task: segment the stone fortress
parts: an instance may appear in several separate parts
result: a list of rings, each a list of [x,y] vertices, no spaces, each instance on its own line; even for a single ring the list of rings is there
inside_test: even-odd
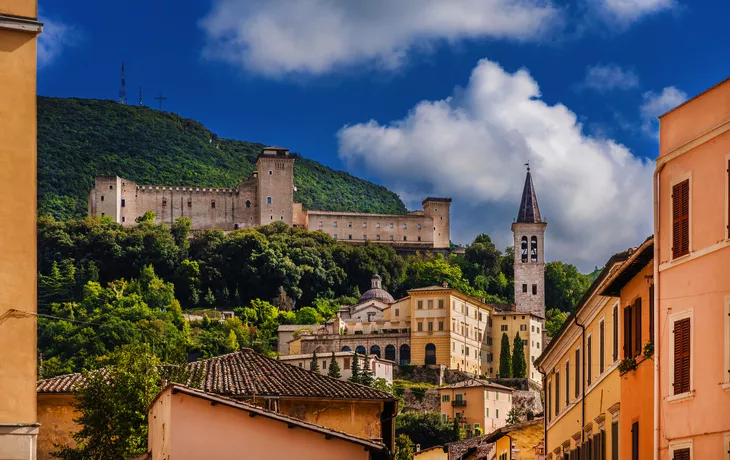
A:
[[[340,241],[356,244],[361,244],[368,241],[391,245],[401,249],[437,249],[447,250],[450,246],[450,198],[427,198],[422,202],[423,210],[397,215],[308,210],[303,210],[302,203],[295,203],[294,158],[285,147],[265,147],[258,156],[255,171],[235,188],[218,188],[179,186],[139,185],[126,179],[115,176],[96,177],[94,186],[88,195],[88,215],[95,217],[108,217],[123,225],[134,225],[136,219],[149,210],[155,213],[157,222],[171,224],[179,217],[191,218],[192,230],[219,229],[226,231],[269,224],[275,221],[281,221],[291,226],[323,231]]]
[[[544,236],[547,224],[541,219],[531,173],[528,169],[517,219],[512,225],[515,244],[514,267],[515,305],[493,305],[464,294],[446,285],[425,287],[410,290],[405,298],[395,299],[382,286],[381,276],[375,274],[371,280],[371,289],[363,293],[355,305],[341,307],[336,316],[324,325],[315,326],[299,325],[279,326],[279,353],[286,355],[325,355],[335,352],[354,352],[372,355],[400,364],[439,365],[480,376],[498,377],[502,335],[507,334],[511,348],[515,335],[519,334],[524,343],[528,378],[537,384],[541,384],[541,376],[533,362],[543,351],[547,338],[544,329],[545,312],[544,285]]]

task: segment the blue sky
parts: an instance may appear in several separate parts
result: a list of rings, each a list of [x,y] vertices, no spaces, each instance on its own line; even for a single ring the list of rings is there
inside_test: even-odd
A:
[[[730,5],[727,1],[637,0],[586,0],[579,3],[537,0],[464,0],[457,2],[422,0],[343,2],[335,0],[236,0],[92,2],[87,0],[40,0],[40,15],[47,25],[39,48],[38,93],[49,96],[116,99],[121,61],[126,63],[128,101],[135,104],[142,85],[145,105],[158,107],[152,98],[162,91],[167,98],[163,108],[200,121],[220,136],[285,146],[306,156],[382,184],[399,193],[409,207],[416,208],[426,194],[454,197],[452,239],[466,244],[479,232],[488,232],[502,247],[512,243],[509,226],[516,212],[527,159],[532,165],[540,206],[549,223],[546,246],[548,258],[573,262],[585,271],[604,263],[609,254],[637,244],[651,232],[651,170],[658,146],[655,116],[729,76],[730,58],[726,28]]]

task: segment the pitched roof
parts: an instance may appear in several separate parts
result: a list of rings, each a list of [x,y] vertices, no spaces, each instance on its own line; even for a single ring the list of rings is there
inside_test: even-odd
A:
[[[544,417],[539,417],[534,419],[502,427],[485,436],[485,442],[494,442],[510,432],[516,431],[524,428],[539,424],[544,422]]]
[[[485,387],[492,388],[511,392],[515,389],[506,386],[494,383],[489,382],[485,380],[473,378],[466,380],[438,388],[441,389],[453,389],[462,388]]]
[[[288,324],[286,325],[279,325],[277,329],[278,332],[288,331],[286,332],[295,331],[300,329],[304,329],[308,328],[311,329],[321,325],[315,325],[293,324]]]
[[[237,400],[209,393],[182,385],[176,384],[170,384],[160,392],[151,403],[150,408],[159,399],[162,394],[169,390],[174,394],[181,393],[191,396],[207,400],[213,403],[227,406],[236,409],[286,423],[290,426],[295,426],[323,434],[326,438],[333,437],[361,445],[367,449],[371,449],[377,452],[387,452],[387,448],[384,444],[355,436],[311,423]]]
[[[521,223],[540,223],[542,222],[536,195],[529,167],[528,167],[521,201],[516,222]]]
[[[81,373],[61,375],[47,379],[39,380],[37,383],[37,393],[54,394],[59,394],[72,393],[79,385],[83,385],[85,379]]]
[[[314,397],[333,399],[341,399],[394,400],[391,394],[362,385],[336,379],[273,359],[257,353],[250,349],[242,349],[241,351],[207,359],[189,364],[193,375],[192,380],[200,380],[200,387],[203,391],[231,396],[269,396]]]
[[[620,296],[621,289],[649,264],[653,260],[654,254],[654,240],[653,235],[645,240],[633,253],[629,259],[619,267],[605,287],[601,290],[600,294],[608,296]]]

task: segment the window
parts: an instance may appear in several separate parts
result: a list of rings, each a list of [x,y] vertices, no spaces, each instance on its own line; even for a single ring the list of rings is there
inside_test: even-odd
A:
[[[532,286],[532,295],[537,295],[537,286],[538,285],[534,284]]]
[[[530,250],[530,254],[531,262],[535,263],[536,261],[537,263],[537,237],[532,235],[531,239]]]
[[[376,223],[376,228],[380,228],[380,223]]]
[[[348,222],[348,227],[351,228],[352,226],[352,222]]]
[[[691,448],[687,447],[686,448],[676,449],[673,450],[673,453],[672,460],[690,460],[691,458],[690,449]]]
[[[403,241],[407,241],[407,236],[403,236]]]
[[[380,241],[380,235],[376,235],[376,241]]]
[[[612,460],[618,460],[619,458],[618,454],[619,448],[619,425],[618,421],[613,421],[611,427],[611,433],[612,455]]]
[[[417,238],[417,241],[421,242],[419,241],[421,241],[421,237],[419,235]]]
[[[634,422],[631,427],[631,460],[639,460],[639,426],[638,422]]]
[[[443,309],[444,307],[444,301],[443,299],[439,299],[438,302],[438,307],[439,309]]]
[[[527,293],[527,286],[528,288],[527,284],[522,284],[522,291],[523,293]]]
[[[592,378],[592,336],[588,336],[587,341],[587,353],[586,357],[587,361],[587,385],[589,386],[591,382]]]
[[[124,221],[125,223],[126,219],[123,215],[122,220],[123,223]]]
[[[100,201],[102,201],[103,203],[104,199],[104,196],[102,195],[100,199]]]
[[[122,199],[121,202],[121,207],[125,207],[125,199]]]
[[[552,397],[551,382],[548,382],[547,395],[546,397],[547,401],[547,412],[548,422],[552,419],[551,404]]]
[[[648,306],[649,312],[649,340],[654,344],[654,285],[652,284],[649,288],[649,302]]]
[[[642,309],[641,298],[637,298],[633,304],[624,308],[624,358],[631,358],[641,354],[642,350],[641,327]]]
[[[684,318],[674,322],[673,327],[673,342],[672,346],[673,350],[673,395],[691,392],[691,354],[691,341],[690,318]]]
[[[443,331],[444,329],[444,321],[439,321],[438,331],[439,329],[439,331]]]
[[[433,300],[428,300],[427,303],[428,309],[433,309]]]
[[[417,303],[417,307],[418,309],[422,309],[423,307],[423,302],[422,300],[418,300]]]
[[[352,240],[352,234],[349,234],[348,236],[348,240]]]
[[[109,189],[112,190],[113,188],[113,186],[111,185],[109,185]]]
[[[393,223],[390,223],[389,226],[389,228],[393,228],[394,227]]]
[[[634,322],[633,326],[634,338],[634,356],[639,356],[642,352],[642,300],[640,297],[635,300],[633,307],[634,311]]]
[[[393,235],[390,235],[389,237],[389,241],[393,241],[394,238]]]
[[[266,202],[268,204],[272,204],[272,197],[268,196],[267,195]]]
[[[333,238],[336,239],[337,239],[337,234],[335,234],[337,233],[333,234]]]
[[[672,248],[673,258],[680,257],[689,253],[689,178],[680,183],[673,186],[672,192],[673,224],[673,233]]]
[[[508,326],[506,325],[501,325],[500,327],[501,329],[499,330],[503,331],[507,331],[508,330]]]
[[[318,224],[319,227],[323,227],[323,221],[320,220]]]
[[[395,316],[399,316],[399,310],[397,307],[395,310]]]
[[[336,228],[337,226],[337,221],[334,221],[333,223],[333,227]]]
[[[421,224],[418,224],[417,227],[418,230],[422,229],[421,228]]]
[[[446,403],[450,402],[450,396],[448,395],[443,395],[442,398],[442,402],[446,402]]]
[[[362,239],[365,240],[367,240],[367,235],[363,235]]]
[[[272,169],[271,171],[270,169],[268,172],[269,175],[272,175],[273,173]]]
[[[527,255],[528,247],[528,241],[526,236],[521,237],[521,262],[525,263],[528,259]]]
[[[102,211],[101,216],[104,217],[105,215],[104,211],[103,213]]]
[[[250,208],[251,206],[251,202],[250,200],[246,200],[245,205],[246,208]],[[188,203],[190,207],[190,200]],[[320,227],[321,225],[321,220],[320,222]]]
[[[499,409],[495,409],[495,417],[498,418],[499,418]]]
[[[578,398],[580,395],[580,381],[581,383],[580,377],[581,373],[580,372],[580,350],[579,348],[575,350],[575,398]]]
[[[343,366],[345,370],[349,370],[350,368],[350,357],[345,357],[344,360],[344,366]]]
[[[527,325],[522,324],[521,326],[520,324],[520,331],[526,331],[527,329]]]
[[[418,322],[417,325],[417,331],[421,332],[423,329],[423,324],[422,322]]]
[[[565,365],[565,403],[566,409],[570,402],[569,392],[570,376],[570,364],[568,360]]]
[[[402,228],[405,229],[407,229],[407,224],[403,224]]]
[[[613,337],[613,349],[612,358],[614,363],[618,358],[618,332],[619,334],[618,327],[618,305],[613,306],[613,315],[612,317],[613,321],[612,325],[613,329],[612,333]]]
[[[599,324],[599,374],[603,374],[605,367],[604,368],[605,363],[605,359],[604,355],[605,349],[605,321],[601,320]]]
[[[165,207],[167,206],[167,200],[168,199],[164,198],[162,200],[162,206]]]
[[[555,372],[555,415],[559,414],[560,410],[560,376],[559,372]]]
[[[364,227],[362,228],[367,228],[367,222],[363,222],[362,226]]]
[[[428,330],[429,332],[433,332],[433,323],[434,322],[430,321],[426,324],[428,325]]]
[[[215,200],[212,200],[211,203],[211,208],[214,209],[216,208],[216,204]]]

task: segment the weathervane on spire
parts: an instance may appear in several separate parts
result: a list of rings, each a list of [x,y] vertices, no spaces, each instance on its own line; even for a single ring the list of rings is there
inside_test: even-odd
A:
[[[529,160],[524,164],[527,168],[527,171],[531,171],[530,170]]]

